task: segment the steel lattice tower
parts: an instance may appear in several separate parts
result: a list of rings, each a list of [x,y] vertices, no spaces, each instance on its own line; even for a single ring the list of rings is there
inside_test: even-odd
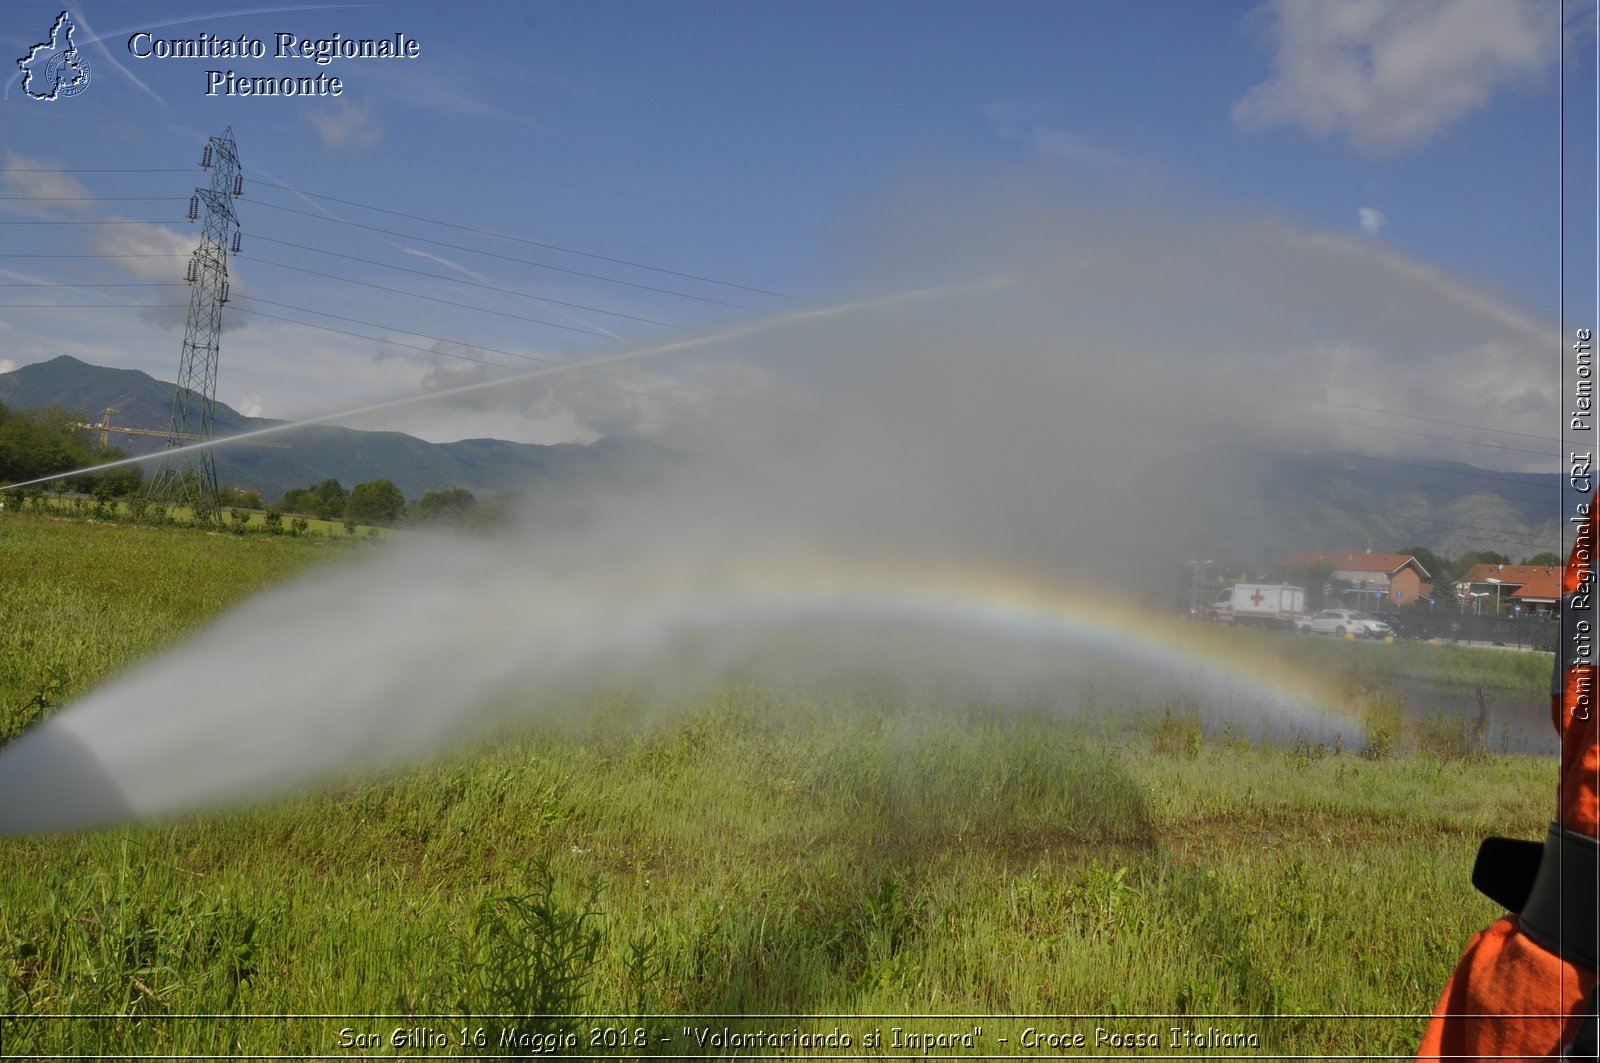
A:
[[[232,199],[242,194],[242,178],[234,135],[229,126],[221,137],[210,137],[199,165],[211,171],[210,187],[197,189],[189,204],[189,220],[197,220],[204,205],[202,238],[189,263],[187,274],[191,295],[166,447],[173,448],[212,438],[222,310],[229,297],[227,257],[230,249],[237,252],[241,241]],[[197,522],[220,515],[220,500],[214,454],[209,446],[165,459],[151,485],[151,498],[192,507]]]

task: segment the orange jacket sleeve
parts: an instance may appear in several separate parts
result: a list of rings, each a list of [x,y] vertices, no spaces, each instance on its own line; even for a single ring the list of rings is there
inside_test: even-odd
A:
[[[1472,938],[1440,999],[1419,1050],[1417,1059],[1547,1059],[1557,1054],[1576,1034],[1596,982],[1596,972],[1563,959],[1522,933],[1515,918],[1507,916]],[[1594,704],[1595,666],[1562,667],[1573,647],[1557,647],[1559,694],[1552,694],[1552,713],[1562,744],[1556,819],[1565,829],[1600,837],[1600,739]],[[1597,511],[1592,509],[1574,544],[1564,577],[1564,592],[1581,596],[1563,604],[1593,616],[1592,600],[1582,597],[1596,591],[1593,570]],[[1600,651],[1598,641],[1588,656]]]

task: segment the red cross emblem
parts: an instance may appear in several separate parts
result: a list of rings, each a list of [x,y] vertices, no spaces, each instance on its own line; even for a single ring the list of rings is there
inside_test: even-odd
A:
[[[1264,599],[1264,595],[1258,590],[1252,594],[1251,599],[1252,603],[1256,606],[1259,607]]]

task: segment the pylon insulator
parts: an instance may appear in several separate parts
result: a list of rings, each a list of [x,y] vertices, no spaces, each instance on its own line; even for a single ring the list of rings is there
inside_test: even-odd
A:
[[[232,254],[241,252],[241,244],[242,234],[238,231],[234,232],[231,247]]]
[[[192,257],[188,264],[186,280],[192,284],[196,279],[197,275],[197,261]]]
[[[229,287],[228,282],[223,281],[220,288],[219,301],[221,303],[227,303],[229,296]]]
[[[200,164],[202,168],[210,168],[212,160],[212,145],[208,142],[204,148],[202,159]]]
[[[191,197],[187,213],[188,219],[192,221],[197,220],[199,212],[199,197],[196,195]]]
[[[238,196],[242,196],[243,190],[243,181],[242,174],[240,174],[235,176],[233,195]]]

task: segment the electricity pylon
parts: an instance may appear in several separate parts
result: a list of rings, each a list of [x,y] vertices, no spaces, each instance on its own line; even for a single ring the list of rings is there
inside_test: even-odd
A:
[[[212,438],[222,308],[229,296],[227,255],[240,250],[240,236],[232,198],[243,194],[243,182],[233,132],[229,126],[221,137],[210,137],[199,165],[211,171],[210,187],[197,189],[189,204],[188,219],[197,220],[204,204],[203,233],[189,262],[187,276],[191,292],[167,445],[169,449]],[[214,454],[209,446],[164,459],[151,485],[151,499],[190,506],[199,522],[220,515],[220,500]]]

